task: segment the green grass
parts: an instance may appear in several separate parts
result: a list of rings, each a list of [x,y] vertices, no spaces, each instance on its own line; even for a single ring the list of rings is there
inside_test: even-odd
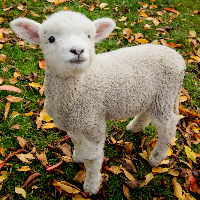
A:
[[[113,30],[114,35],[112,39],[106,39],[96,45],[97,53],[105,52],[128,46],[136,45],[133,40],[130,44],[123,34],[123,28],[131,28],[133,31],[133,36],[138,33],[142,33],[149,42],[164,39],[168,42],[184,45],[180,48],[175,49],[182,54],[187,62],[190,58],[188,52],[195,54],[193,43],[186,47],[186,41],[188,38],[190,30],[194,30],[197,35],[196,40],[199,45],[200,38],[200,24],[199,15],[194,13],[194,10],[199,10],[200,1],[186,0],[158,0],[152,1],[158,8],[149,9],[151,2],[147,0],[139,1],[126,1],[115,0],[117,1],[106,0],[98,3],[108,3],[107,9],[101,9],[97,6],[91,13],[89,10],[95,2],[93,1],[74,1],[66,2],[57,6],[47,1],[40,1],[20,0],[16,1],[8,0],[4,3],[6,7],[15,6],[9,10],[3,11],[3,3],[0,8],[0,15],[4,18],[4,22],[0,25],[4,28],[9,28],[9,22],[23,14],[27,10],[26,17],[41,23],[49,15],[66,7],[70,10],[81,12],[93,20],[103,17],[110,17],[116,20],[116,26],[122,28]],[[37,129],[36,120],[36,116],[44,108],[39,106],[38,102],[44,99],[44,95],[41,96],[37,90],[28,86],[32,82],[25,77],[32,73],[36,73],[38,77],[36,82],[43,85],[44,75],[44,70],[39,68],[38,63],[43,57],[40,47],[32,48],[27,44],[22,48],[12,39],[8,42],[4,43],[0,53],[9,56],[9,62],[1,62],[0,74],[4,79],[3,85],[13,85],[22,89],[22,94],[0,90],[0,147],[4,149],[7,157],[11,151],[11,147],[17,150],[21,148],[17,140],[13,135],[18,136],[28,140],[35,144],[37,150],[41,149],[45,150],[49,164],[53,165],[61,161],[57,155],[64,155],[60,152],[55,152],[47,148],[47,144],[54,144],[64,137],[65,133],[61,133],[57,128],[47,130]],[[9,178],[3,183],[3,187],[0,191],[0,198],[8,194],[13,195],[13,199],[23,199],[23,197],[15,193],[15,187],[21,187],[32,173],[30,172],[20,172],[16,170],[25,165],[29,165],[32,171],[42,174],[36,183],[38,189],[25,188],[28,200],[41,199],[71,199],[70,195],[59,194],[58,190],[53,185],[53,180],[68,182],[82,189],[82,184],[73,180],[75,176],[81,168],[78,164],[70,163],[61,165],[62,174],[57,171],[49,172],[45,171],[45,167],[41,165],[38,159],[29,164],[19,161],[15,155],[13,158],[8,161],[9,165],[1,170],[10,172]],[[122,140],[125,142],[133,142],[137,154],[142,153],[141,144],[143,137],[150,136],[146,141],[146,147],[156,135],[156,129],[150,124],[142,133],[135,136],[126,132],[125,127],[131,119],[127,119],[124,123],[119,120],[107,122],[107,129],[108,137],[105,147],[105,155],[109,160],[106,166],[121,165],[120,159],[125,156],[125,150],[112,143],[110,139],[112,135],[117,141]],[[133,189],[129,188],[130,194],[130,199],[152,199],[155,197],[162,197],[166,199],[178,199],[174,194],[172,183],[173,176],[166,173],[155,174],[153,179],[146,186]],[[187,69],[183,87],[188,91],[193,107],[189,101],[182,103],[187,110],[194,110],[200,114],[200,95],[199,66],[196,61],[187,65]],[[123,192],[123,184],[128,180],[124,174],[117,175],[108,173],[104,168],[103,172],[109,174],[109,178],[104,186],[107,195],[106,199],[115,200],[127,199]],[[146,160],[133,154],[134,163],[138,173],[132,175],[137,179],[142,178],[151,173],[152,169]],[[159,32],[153,22],[139,16],[139,11],[142,7],[142,3],[147,3],[148,5],[146,12],[150,17],[158,18],[160,22],[157,28],[163,28],[170,27],[165,35]],[[4,115],[6,103],[9,102],[4,98],[9,95],[15,96],[23,98],[22,102],[11,104],[7,119],[4,121]],[[183,149],[174,167],[180,170],[180,168],[189,168],[178,160],[180,159],[189,162]],[[170,22],[170,11],[163,12],[164,8],[172,7],[181,13]],[[21,77],[16,84],[11,84],[8,78],[12,78],[16,68],[20,71]],[[175,154],[181,146],[181,141],[188,145],[181,133],[177,131],[177,136],[179,140],[174,148]],[[178,181],[184,190],[185,179],[179,175]],[[200,145],[192,145],[192,150],[197,153],[200,152]],[[103,193],[92,197],[92,199],[104,199]],[[20,130],[12,130],[11,127],[16,124],[19,124]],[[10,115],[14,111],[18,112],[20,115],[14,118]],[[24,10],[19,10],[16,5],[20,3],[24,6]],[[118,21],[122,16],[126,16],[127,20],[122,22]],[[31,111],[36,115],[27,116],[22,115]],[[144,29],[145,24],[152,25],[150,30]],[[189,191],[191,195],[198,199],[198,194]],[[155,12],[162,11],[164,15],[160,16]],[[186,125],[188,125],[190,118],[185,118]],[[194,168],[199,169],[199,164],[193,164]],[[39,17],[33,16],[29,11],[36,13]],[[182,120],[180,123],[181,128],[185,131]],[[5,159],[0,153],[0,161]],[[131,22],[136,22],[135,26],[131,26]],[[198,183],[200,177],[195,177]],[[28,101],[30,105],[24,107]],[[73,147],[72,142],[67,142]],[[199,46],[195,48],[198,50]]]

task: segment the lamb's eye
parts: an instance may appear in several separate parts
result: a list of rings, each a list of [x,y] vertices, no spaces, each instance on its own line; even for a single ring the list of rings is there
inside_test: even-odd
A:
[[[50,43],[54,43],[55,39],[52,35],[48,40],[49,40]]]
[[[88,38],[90,38],[90,35],[88,35]]]

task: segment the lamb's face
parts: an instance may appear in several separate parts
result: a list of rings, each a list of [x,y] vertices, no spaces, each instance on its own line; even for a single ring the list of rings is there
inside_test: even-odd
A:
[[[94,23],[90,20],[84,16],[79,13],[69,12],[60,12],[51,16],[51,18],[45,21],[42,25],[39,31],[40,43],[47,63],[47,67],[49,67],[51,71],[63,76],[78,75],[86,71],[90,65],[94,55],[94,41],[96,30]]]
[[[94,21],[89,20],[86,16],[76,12],[68,11],[59,11],[51,16],[50,18],[41,24],[29,19],[25,18],[18,18],[12,21],[11,24],[12,29],[21,37],[26,40],[30,43],[36,44],[40,44],[42,48],[45,58],[47,64],[46,69],[59,76],[66,77],[71,76],[75,76],[81,74],[86,71],[89,67],[94,57],[95,53],[94,48],[94,44],[98,42],[104,38],[110,33],[111,33],[115,26],[115,22],[109,18],[104,18],[98,19]]]

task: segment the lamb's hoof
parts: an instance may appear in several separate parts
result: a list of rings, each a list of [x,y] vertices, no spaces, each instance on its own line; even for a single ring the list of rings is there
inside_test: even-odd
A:
[[[150,156],[149,158],[149,162],[152,167],[155,167],[159,166],[159,165],[161,161],[156,160],[153,156]]]
[[[97,194],[99,192],[102,180],[102,175],[101,178],[97,180],[93,180],[87,181],[86,179],[83,185],[83,188],[84,192],[88,194],[89,196]]]
[[[135,134],[133,133],[137,133],[141,131],[141,130],[138,129],[138,128],[131,126],[133,125],[128,124],[126,127],[126,130],[129,132]]]

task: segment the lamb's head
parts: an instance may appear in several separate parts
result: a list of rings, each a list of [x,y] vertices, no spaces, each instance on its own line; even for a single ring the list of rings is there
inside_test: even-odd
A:
[[[109,18],[103,18],[92,21],[85,16],[79,13],[70,11],[60,11],[52,15],[49,19],[48,19],[41,24],[29,19],[25,18],[19,18],[12,21],[10,25],[14,32],[24,39],[33,44],[40,44],[45,57],[47,69],[56,74],[63,77],[74,76],[78,75],[86,71],[90,65],[92,61],[95,54],[94,45],[101,40],[111,33],[115,26],[115,22]]]

